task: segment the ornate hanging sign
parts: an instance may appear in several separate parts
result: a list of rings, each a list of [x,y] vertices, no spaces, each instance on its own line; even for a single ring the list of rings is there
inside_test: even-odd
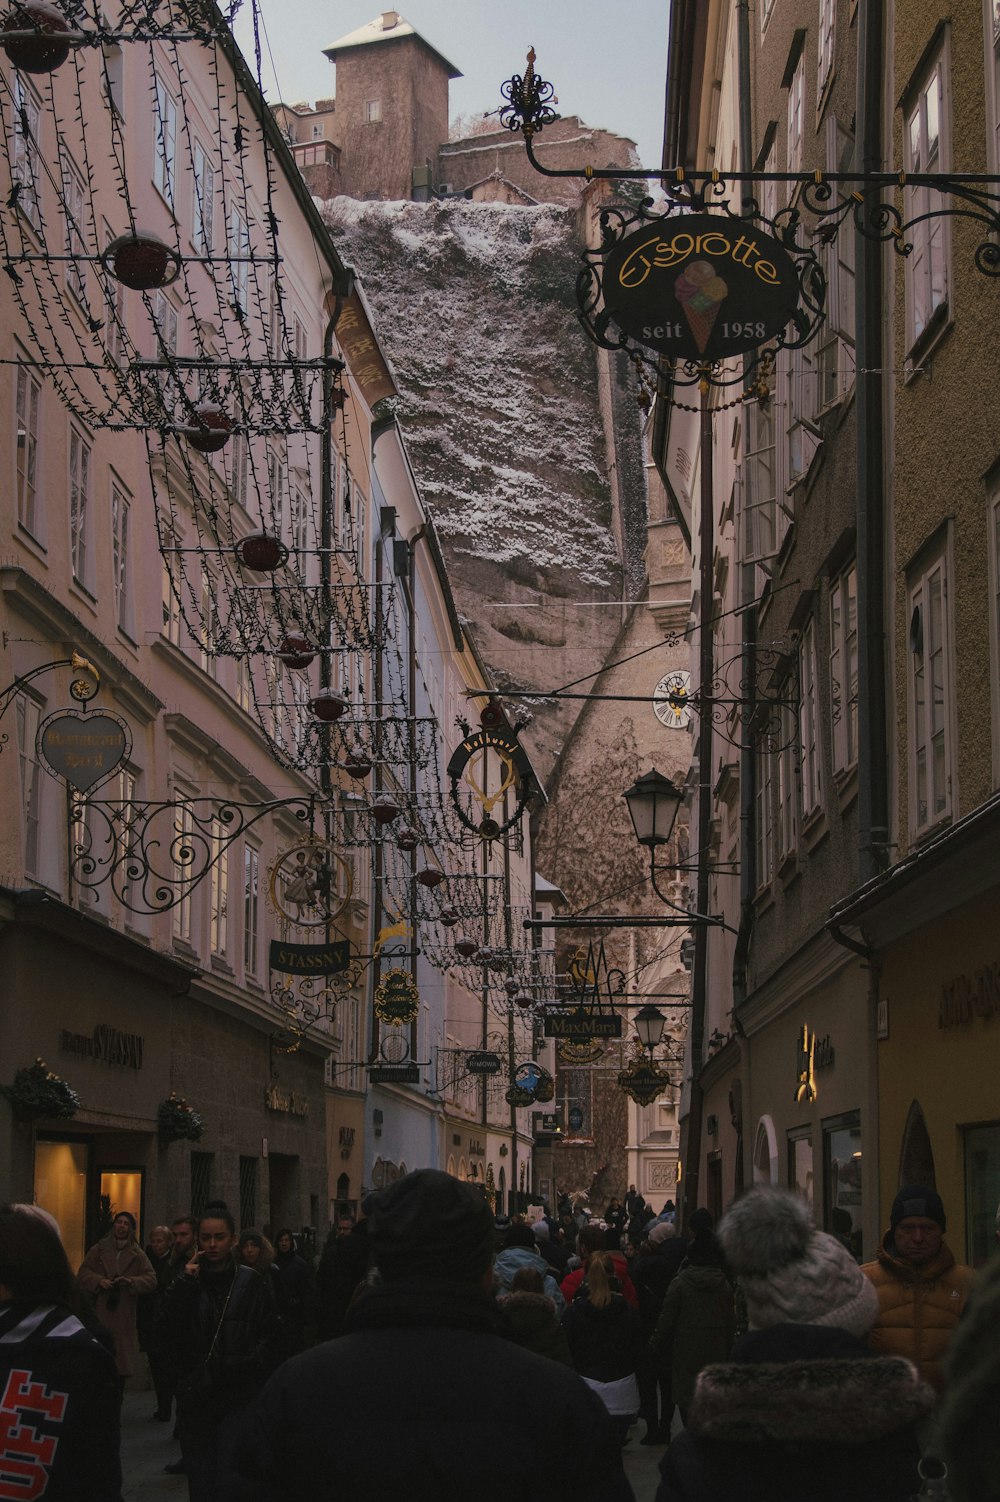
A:
[[[799,302],[800,284],[796,266],[781,243],[751,221],[709,214],[688,214],[646,224],[614,243],[605,256],[602,276],[604,308],[595,323],[599,330],[611,322],[642,346],[678,360],[710,363],[747,353],[780,334],[793,317]]]
[[[463,825],[485,840],[495,839],[515,824],[522,814],[531,789],[530,761],[514,733],[502,725],[494,727],[485,725],[478,731],[469,733],[452,755],[447,767],[453,803]],[[510,798],[504,807],[503,800],[509,791]]]
[[[638,1104],[645,1106],[656,1100],[671,1083],[669,1075],[644,1058],[635,1058],[617,1077],[618,1086]]]
[[[411,974],[400,967],[387,971],[376,988],[374,999],[374,1009],[377,1016],[382,1022],[397,1027],[410,1024],[416,1020],[419,1010],[419,992]]]
[[[123,718],[106,710],[90,713],[67,709],[47,717],[39,727],[36,739],[36,751],[40,762],[52,776],[63,780],[79,793],[86,794],[110,778],[128,758],[132,743],[131,729]]]
[[[347,940],[324,944],[296,944],[271,940],[269,954],[269,966],[271,970],[288,975],[324,975],[339,974],[348,969],[350,961],[350,946]]]
[[[501,1068],[501,1060],[497,1053],[487,1050],[472,1051],[467,1057],[466,1064],[467,1073],[479,1075],[493,1075],[499,1073]]]
[[[544,1012],[544,1036],[576,1043],[585,1043],[596,1038],[620,1038],[622,1034],[622,1017],[614,1012],[601,1012],[579,1007]]]
[[[288,848],[278,856],[270,868],[269,891],[271,905],[280,918],[301,928],[325,927],[336,919],[349,901],[352,891],[352,873],[349,864],[329,842],[312,839]]]
[[[516,1067],[513,1077],[513,1085],[515,1089],[526,1092],[533,1102],[543,1103],[554,1098],[554,1083],[549,1071],[532,1059]]]

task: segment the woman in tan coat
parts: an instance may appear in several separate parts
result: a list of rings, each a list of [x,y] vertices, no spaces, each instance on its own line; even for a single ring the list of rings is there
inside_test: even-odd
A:
[[[88,1251],[78,1273],[78,1283],[82,1290],[93,1299],[96,1314],[113,1338],[120,1390],[123,1395],[125,1379],[136,1371],[139,1359],[137,1324],[137,1301],[140,1295],[153,1292],[157,1286],[156,1272],[135,1238],[136,1222],[127,1210],[115,1214],[111,1232]]]

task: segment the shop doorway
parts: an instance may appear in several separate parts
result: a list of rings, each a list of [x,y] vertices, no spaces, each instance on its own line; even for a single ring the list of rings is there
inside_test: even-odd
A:
[[[102,1168],[99,1173],[98,1190],[98,1215],[101,1234],[105,1234],[103,1228],[106,1224],[109,1229],[115,1215],[122,1211],[127,1211],[134,1217],[136,1224],[136,1239],[142,1246],[144,1233],[143,1218],[143,1170],[139,1168]]]
[[[33,1195],[34,1202],[54,1216],[58,1223],[71,1267],[76,1271],[82,1262],[88,1248],[87,1207],[90,1160],[90,1142],[83,1140],[49,1140],[38,1138],[35,1145]]]
[[[300,1222],[299,1173],[299,1156],[271,1152],[268,1158],[269,1190],[269,1234],[273,1237],[277,1230],[285,1226],[295,1229]]]

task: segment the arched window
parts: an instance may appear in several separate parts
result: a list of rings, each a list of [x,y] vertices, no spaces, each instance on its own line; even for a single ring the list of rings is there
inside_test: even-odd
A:
[[[456,1170],[455,1161],[453,1155],[450,1155],[448,1159],[446,1172],[451,1176],[456,1177]]]
[[[755,1140],[753,1162],[753,1184],[776,1184],[778,1180],[778,1155],[776,1134],[772,1118],[767,1114],[759,1119]]]

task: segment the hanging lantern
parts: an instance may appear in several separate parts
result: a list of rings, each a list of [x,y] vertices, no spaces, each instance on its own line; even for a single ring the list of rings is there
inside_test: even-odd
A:
[[[453,907],[446,907],[442,911],[439,917],[439,922],[445,927],[450,928],[456,925],[460,917],[459,911]]]
[[[430,890],[438,886],[445,880],[445,873],[436,867],[429,867],[419,870],[416,874],[416,881]]]
[[[176,252],[154,234],[146,231],[122,234],[110,243],[101,254],[100,259],[106,270],[125,286],[135,291],[149,291],[165,287],[175,281],[181,270],[181,261]]]
[[[228,415],[214,402],[204,402],[195,407],[194,414],[197,423],[182,430],[185,437],[191,446],[200,453],[209,454],[220,451],[226,444],[231,436],[232,424]]]
[[[332,723],[341,718],[349,707],[349,701],[341,692],[335,689],[323,689],[309,701],[309,707],[311,712],[316,719],[324,723]]]
[[[287,550],[277,538],[263,532],[257,532],[248,535],[237,543],[235,550],[238,561],[246,567],[259,572],[273,572],[288,558]]]
[[[520,990],[520,982],[514,977],[509,977],[504,983],[504,988],[508,995],[513,996]]]
[[[61,39],[60,34],[70,32],[69,23],[62,11],[43,0],[19,0],[0,23],[0,39],[4,33],[20,33],[35,32],[36,35],[18,36],[8,40],[0,40],[0,44],[15,68],[30,74],[45,74],[55,71],[68,58],[72,43]]]
[[[371,812],[377,824],[384,827],[389,824],[401,814],[402,810],[400,806],[389,797],[383,796],[371,805]]]
[[[485,966],[489,964],[493,958],[493,952],[491,948],[487,946],[479,946],[474,953],[473,958],[477,964]]]
[[[419,833],[411,826],[407,825],[402,827],[396,834],[395,841],[398,848],[405,852],[413,852],[421,842]]]
[[[464,958],[472,958],[477,952],[479,947],[477,941],[461,935],[455,942],[454,946],[457,953]]]
[[[372,769],[372,762],[364,753],[358,750],[351,750],[347,755],[342,765],[343,769],[353,778],[361,780],[368,776]]]
[[[283,639],[278,650],[277,655],[284,665],[290,669],[299,670],[307,668],[312,662],[315,654],[306,638],[300,634],[294,633]]]

